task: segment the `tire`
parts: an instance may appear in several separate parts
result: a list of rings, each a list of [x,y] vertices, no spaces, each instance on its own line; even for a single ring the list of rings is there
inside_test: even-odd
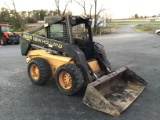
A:
[[[19,40],[13,44],[18,45],[19,45]]]
[[[66,95],[72,95],[76,93],[83,87],[84,83],[84,79],[83,75],[81,71],[76,65],[72,64],[65,64],[61,66],[57,69],[55,77],[55,79],[57,86],[60,91]]]
[[[111,65],[108,59],[107,61],[107,65],[110,70],[111,70]]]
[[[4,46],[5,45],[7,44],[7,40],[3,35],[0,40],[0,44]]]
[[[50,66],[47,61],[41,58],[34,58],[30,60],[28,64],[28,74],[32,83],[39,85],[43,85],[44,84],[50,79],[51,75],[51,70]]]
[[[160,35],[160,32],[157,32],[158,35]]]
[[[20,41],[19,38],[20,38],[18,34],[16,37],[17,38],[17,42],[13,43],[16,45],[19,45]]]

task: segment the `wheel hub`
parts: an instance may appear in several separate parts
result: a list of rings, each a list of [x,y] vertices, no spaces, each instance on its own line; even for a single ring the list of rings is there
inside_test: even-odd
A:
[[[1,38],[0,43],[1,44],[3,44],[3,40]]]
[[[63,87],[65,89],[70,89],[72,86],[72,79],[69,73],[65,71],[64,71],[60,73],[59,78],[59,82],[62,88]]]
[[[30,73],[33,79],[34,78],[36,80],[38,80],[39,76],[39,71],[38,67],[34,64],[32,65],[31,65],[30,69]]]

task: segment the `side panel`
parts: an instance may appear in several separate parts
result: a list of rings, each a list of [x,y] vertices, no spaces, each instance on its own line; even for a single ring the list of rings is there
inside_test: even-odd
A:
[[[45,51],[46,50],[32,50],[28,52],[26,61],[27,65],[28,63],[31,59],[36,58],[38,57],[43,58],[47,61],[49,62],[47,63],[49,63],[52,70],[52,77],[54,77],[56,71],[58,67],[59,67],[64,64],[69,63],[73,63],[72,58],[68,57],[58,56],[60,55],[54,55],[50,53]]]
[[[93,60],[93,61],[88,62],[89,65],[92,69],[94,73],[101,71],[100,70],[100,68],[98,64],[97,60]]]
[[[22,55],[26,56],[28,51],[30,47],[30,44],[34,44],[45,47],[46,48],[48,48],[62,52],[64,51],[63,46],[65,46],[63,42],[51,39],[50,39],[43,37],[35,35],[34,35],[27,33],[23,33],[21,36],[20,40],[21,44],[21,51]]]
[[[60,52],[64,53],[73,59],[78,67],[82,70],[86,81],[88,82],[92,82],[92,80],[91,76],[89,72],[89,67],[87,61],[86,61],[84,53],[78,48],[78,46],[66,43],[63,43],[63,42],[52,39],[50,39],[43,37],[35,35],[34,35],[27,33],[23,33],[21,36],[21,51],[22,55],[26,56],[28,54],[30,47],[31,44],[35,44],[46,48],[49,49],[55,50]]]

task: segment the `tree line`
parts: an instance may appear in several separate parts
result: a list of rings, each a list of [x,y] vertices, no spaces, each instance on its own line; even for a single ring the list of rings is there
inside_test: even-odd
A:
[[[6,23],[10,24],[13,28],[15,30],[17,30],[21,28],[22,31],[24,29],[24,25],[28,23],[37,23],[37,21],[43,21],[45,16],[53,16],[58,15],[58,11],[48,10],[37,10],[27,11],[15,12],[14,10],[10,10],[6,8],[1,8],[0,11],[0,23]],[[65,14],[69,13],[67,14],[73,14],[69,11]]]
[[[23,31],[25,28],[25,24],[30,23],[37,23],[35,22],[44,20],[44,17],[47,16],[55,16],[68,14],[72,14],[72,12],[68,9],[70,4],[74,2],[78,4],[77,5],[81,6],[82,10],[82,14],[89,17],[94,19],[94,32],[96,33],[98,32],[98,28],[99,24],[103,22],[105,20],[100,18],[103,18],[99,15],[102,13],[107,9],[102,8],[104,7],[103,6],[99,9],[97,9],[98,0],[93,0],[89,2],[91,3],[86,3],[86,0],[65,0],[63,3],[64,5],[62,9],[61,4],[62,0],[54,0],[56,10],[42,10],[44,9],[39,10],[25,11],[17,12],[16,7],[14,0],[12,0],[12,4],[14,9],[6,8],[1,8],[0,11],[0,23],[9,23],[12,27],[14,31]],[[88,10],[87,7],[89,7],[89,11],[86,10]]]

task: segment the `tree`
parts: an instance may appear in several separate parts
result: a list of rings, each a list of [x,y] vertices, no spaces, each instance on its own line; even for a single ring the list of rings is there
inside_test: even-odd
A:
[[[86,1],[84,0],[80,2],[79,2],[76,0],[74,0],[75,2],[83,8],[83,14],[86,15],[87,15],[86,10]]]
[[[41,9],[38,13],[38,20],[44,20],[45,15],[46,17],[47,11],[48,10],[43,10]]]
[[[32,16],[32,18],[36,23],[38,20],[39,14],[39,10],[33,10],[32,13],[31,18]]]
[[[97,1],[98,2],[97,0],[93,0],[93,2],[94,4],[91,4],[90,5],[90,14],[87,14],[86,9],[86,1],[84,0],[80,2],[76,0],[74,0],[75,2],[83,8],[84,14],[85,15],[90,16],[91,18],[92,14],[92,10],[93,6],[94,5],[94,16],[93,14],[94,22],[94,33],[97,34],[98,33],[98,29],[97,26],[101,24],[104,20],[105,19],[101,19],[103,18],[99,15],[104,11],[106,10],[104,9],[102,5],[101,7],[98,11],[97,8],[97,3],[98,5]],[[100,19],[102,20],[97,20]]]
[[[15,2],[16,1],[12,0],[12,4],[14,8],[14,10],[13,14],[15,15],[15,19],[13,19],[13,24],[15,28],[15,29],[19,29],[23,27],[24,26],[23,22],[22,22],[18,12],[17,11],[16,7]]]
[[[152,15],[152,17],[156,17],[156,15]]]
[[[66,14],[67,8],[69,4],[70,2],[71,4],[71,0],[67,0],[65,3],[64,9],[61,11],[60,8],[61,10],[60,5],[60,0],[55,0],[55,2],[56,10],[55,10],[57,15],[62,15]]]
[[[102,5],[98,12],[97,11],[97,0],[94,0],[95,9],[95,13],[94,18],[95,19],[94,24],[94,31],[97,35],[98,30],[97,32],[97,25],[99,24],[97,21],[100,15],[104,10],[105,12],[105,10]],[[102,22],[101,19],[99,22]]]
[[[13,5],[13,9],[9,9],[11,8],[5,3],[7,2],[3,1],[6,6],[8,7],[9,15],[9,20],[5,20],[8,22],[12,25],[14,30],[16,30],[23,27],[24,25],[22,20],[19,14],[16,9],[15,1],[13,0],[11,0],[11,4]],[[6,12],[5,14],[7,14]],[[3,16],[4,18],[4,15]]]
[[[0,23],[4,23],[5,21],[5,23],[9,22],[10,18],[10,11],[9,10],[5,8],[1,8],[0,17]]]
[[[87,13],[86,8],[86,1],[85,0],[78,2],[80,1],[74,0],[75,2],[83,8],[83,15],[87,16],[91,18],[92,16],[92,12],[93,4],[90,4],[89,14]]]
[[[139,18],[138,14],[135,14],[135,18]]]
[[[18,14],[20,15],[22,19],[26,18],[27,14],[27,12],[25,11],[23,11]]]

